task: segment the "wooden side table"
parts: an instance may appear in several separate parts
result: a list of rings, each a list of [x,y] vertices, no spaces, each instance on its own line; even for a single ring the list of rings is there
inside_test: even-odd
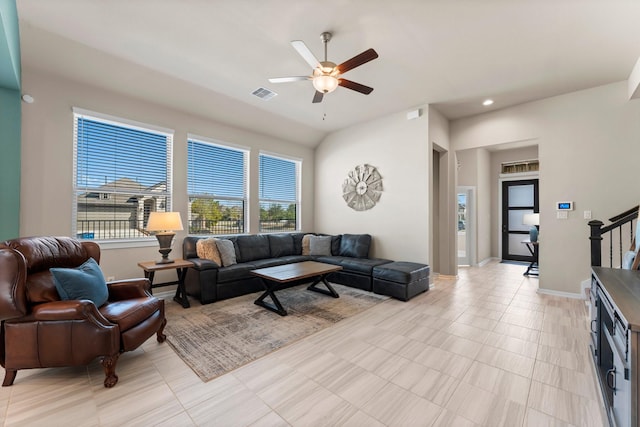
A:
[[[149,279],[151,283],[151,288],[176,284],[178,285],[174,299],[177,302],[183,306],[183,308],[189,308],[190,304],[187,297],[184,282],[187,270],[194,265],[192,262],[181,259],[175,259],[174,262],[165,264],[158,264],[154,261],[139,262],[138,266],[144,270],[145,278]],[[153,282],[156,271],[167,270],[175,269],[179,280],[172,282],[166,282],[154,285]]]
[[[539,258],[539,241],[532,242],[528,239],[521,242],[526,246],[532,257],[532,260],[529,265],[524,275],[527,276],[539,276],[539,266],[538,262]]]

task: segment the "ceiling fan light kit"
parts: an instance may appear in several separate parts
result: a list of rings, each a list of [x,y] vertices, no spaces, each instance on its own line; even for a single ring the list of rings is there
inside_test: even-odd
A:
[[[315,89],[320,92],[325,93],[329,93],[335,90],[339,83],[338,79],[331,73],[326,73],[316,68],[313,73],[313,78],[312,82]]]
[[[321,39],[324,45],[324,61],[320,62],[307,47],[303,41],[295,40],[291,42],[293,47],[312,68],[312,76],[299,76],[272,78],[268,79],[272,83],[280,83],[307,80],[311,80],[313,85],[316,90],[312,102],[317,103],[322,101],[324,94],[332,92],[339,86],[368,95],[373,91],[373,88],[351,81],[341,78],[341,75],[352,69],[364,64],[378,57],[374,49],[369,49],[354,57],[338,65],[333,62],[327,60],[327,44],[331,40],[332,34],[324,31],[321,35]]]

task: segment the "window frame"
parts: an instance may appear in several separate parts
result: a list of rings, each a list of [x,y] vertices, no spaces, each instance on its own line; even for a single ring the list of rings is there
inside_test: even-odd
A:
[[[244,234],[248,233],[249,227],[249,180],[250,148],[244,146],[194,134],[189,133],[187,136],[187,198],[188,206],[187,210],[188,234],[202,236],[218,236],[225,235]],[[242,171],[243,176],[242,197],[225,196],[217,195],[193,193],[190,192],[191,168],[190,163],[191,147],[191,143],[207,145],[221,149],[234,151],[242,153],[243,160]],[[191,208],[191,198],[236,202],[241,202],[243,207],[242,212],[242,228],[239,232],[219,233],[193,233],[191,230],[192,215]]]
[[[113,238],[101,239],[97,238],[85,239],[78,235],[78,198],[80,193],[89,191],[93,192],[97,190],[99,200],[109,200],[113,194],[124,194],[129,192],[123,191],[106,191],[102,189],[78,185],[78,119],[81,118],[113,126],[165,136],[166,182],[165,192],[153,193],[155,196],[159,195],[166,198],[164,211],[170,212],[173,207],[173,158],[174,130],[125,118],[97,112],[73,106],[73,141],[72,206],[71,231],[74,237],[82,241],[93,241],[100,244],[103,249],[130,247],[143,247],[157,245],[157,240],[153,235],[137,237]],[[104,195],[109,195],[105,199]]]
[[[258,191],[256,192],[258,197],[258,205],[261,212],[263,203],[291,204],[291,200],[269,199],[265,199],[261,198],[262,180],[261,159],[263,156],[293,163],[295,166],[295,204],[296,208],[295,217],[295,229],[292,231],[287,229],[286,232],[299,232],[301,229],[301,181],[303,160],[299,158],[263,150],[260,150],[258,154]],[[285,232],[285,230],[263,230],[259,212],[258,219],[259,217],[258,230],[259,233],[274,233]]]

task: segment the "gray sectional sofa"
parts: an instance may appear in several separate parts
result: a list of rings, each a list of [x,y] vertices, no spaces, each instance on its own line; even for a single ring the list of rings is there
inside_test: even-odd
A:
[[[372,239],[368,234],[347,234],[331,236],[331,255],[302,255],[302,242],[304,235],[313,233],[281,233],[276,234],[241,235],[235,236],[215,236],[221,239],[227,239],[233,242],[237,263],[229,266],[220,266],[216,262],[199,258],[196,249],[197,241],[205,237],[189,236],[183,240],[183,258],[192,262],[195,266],[188,269],[185,279],[185,286],[187,294],[197,299],[203,304],[264,290],[260,279],[252,275],[250,271],[255,269],[311,260],[342,266],[343,270],[327,275],[328,281],[370,291],[374,291],[374,267],[383,268],[385,264],[394,265],[391,260],[386,259],[368,258]],[[413,293],[423,292],[428,289],[429,266],[419,265],[421,266],[419,287]],[[384,290],[375,292],[384,294]]]

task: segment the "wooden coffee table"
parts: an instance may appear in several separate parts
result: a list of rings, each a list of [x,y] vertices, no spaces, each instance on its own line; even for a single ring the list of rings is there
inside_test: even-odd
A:
[[[335,290],[326,280],[326,275],[332,272],[342,270],[341,266],[312,261],[301,262],[252,270],[251,273],[261,278],[265,291],[254,303],[269,310],[286,317],[287,313],[275,294],[279,284],[286,283],[307,278],[315,278],[312,284],[307,287],[307,290],[318,292],[335,298],[339,298],[338,294]],[[317,288],[317,286],[321,281],[327,289]],[[271,299],[273,304],[263,301],[268,295]]]

